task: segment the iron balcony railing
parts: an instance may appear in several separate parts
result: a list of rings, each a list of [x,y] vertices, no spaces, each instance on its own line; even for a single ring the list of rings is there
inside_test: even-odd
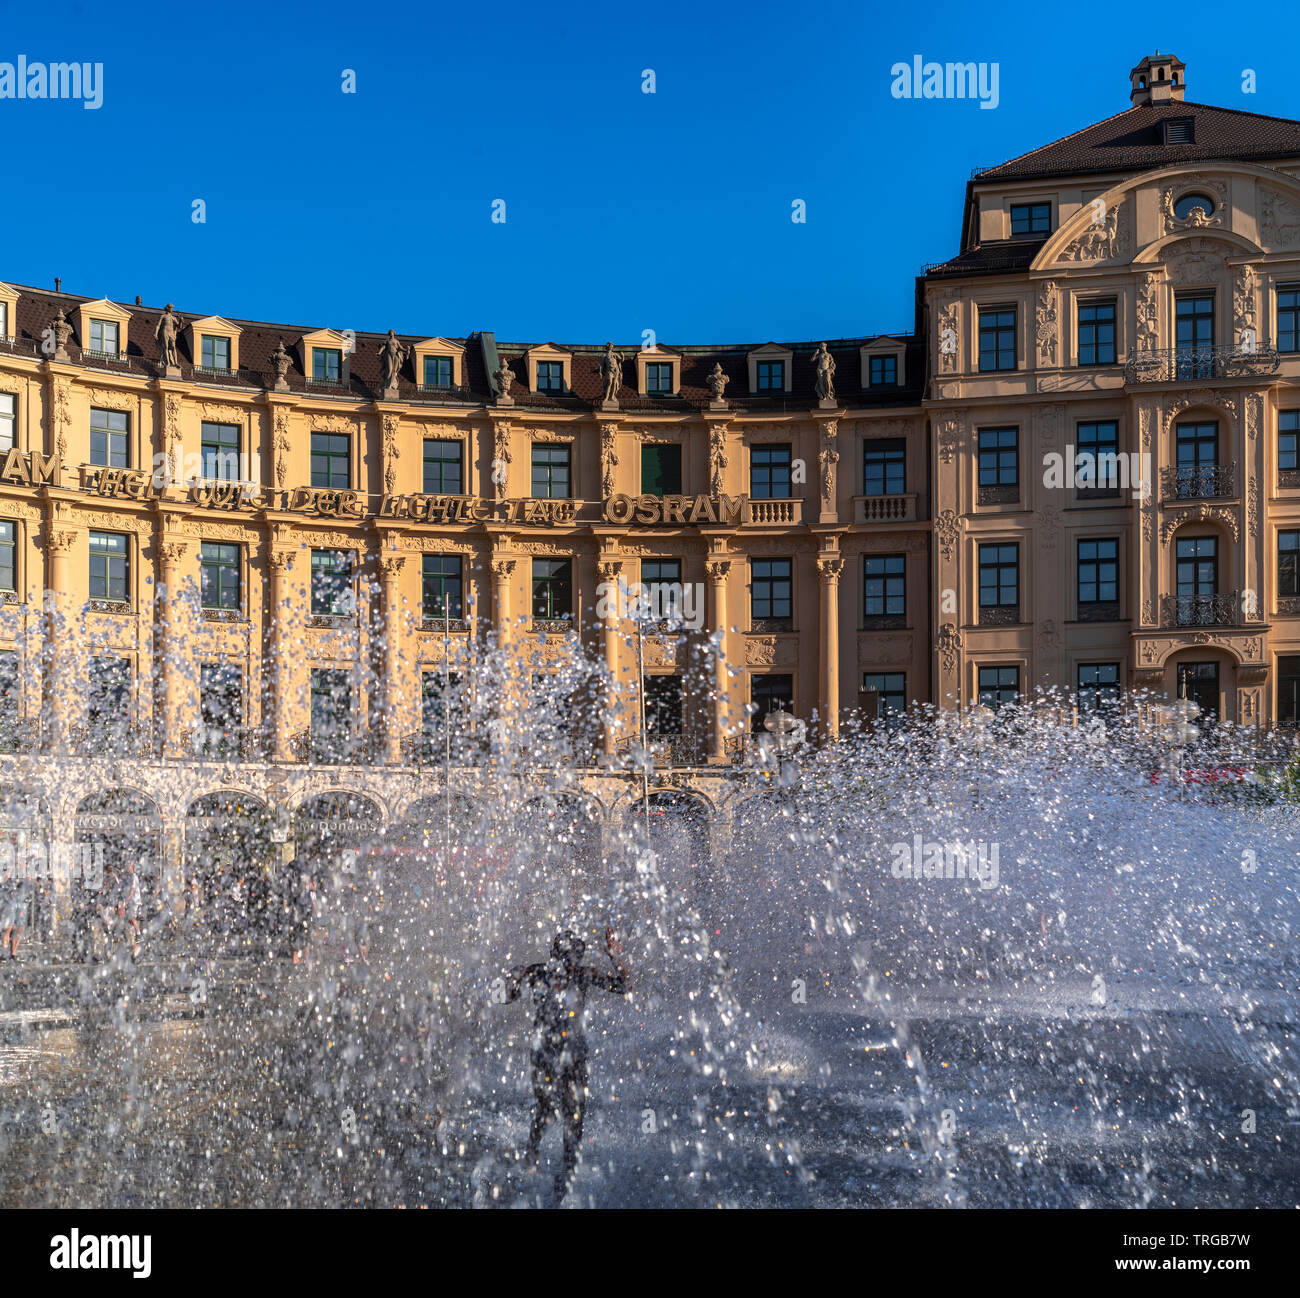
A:
[[[1139,352],[1129,358],[1125,365],[1125,378],[1127,383],[1149,383],[1206,380],[1274,374],[1279,368],[1279,354],[1274,347],[1245,348],[1235,345],[1209,347],[1160,349]]]
[[[1234,496],[1235,462],[1223,464],[1180,465],[1161,468],[1161,483],[1162,501],[1228,498]]]
[[[1239,625],[1242,606],[1240,592],[1233,591],[1221,593],[1198,595],[1173,595],[1163,597],[1163,625],[1167,628],[1202,627],[1218,626],[1225,627]]]

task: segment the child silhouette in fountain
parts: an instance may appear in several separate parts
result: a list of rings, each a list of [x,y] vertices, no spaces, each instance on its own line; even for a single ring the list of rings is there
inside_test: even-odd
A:
[[[584,1033],[586,991],[596,988],[616,994],[626,994],[628,971],[622,959],[622,948],[612,929],[606,929],[605,950],[616,968],[612,975],[580,963],[587,947],[584,941],[568,929],[555,936],[549,961],[513,968],[507,981],[507,1000],[519,1000],[524,984],[532,990],[535,1008],[532,1036],[532,1078],[535,1106],[524,1162],[531,1171],[537,1164],[542,1136],[551,1118],[563,1110],[563,1171],[555,1177],[555,1197],[557,1204],[565,1197],[576,1166],[581,1144],[587,1089],[587,1046]]]

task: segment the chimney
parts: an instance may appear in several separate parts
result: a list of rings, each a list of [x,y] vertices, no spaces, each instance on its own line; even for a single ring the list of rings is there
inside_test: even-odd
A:
[[[1174,55],[1161,55],[1158,50],[1154,55],[1146,56],[1130,72],[1131,89],[1130,96],[1132,106],[1184,101],[1185,65]]]
[[[61,277],[55,277],[55,289],[56,293],[61,292]]]

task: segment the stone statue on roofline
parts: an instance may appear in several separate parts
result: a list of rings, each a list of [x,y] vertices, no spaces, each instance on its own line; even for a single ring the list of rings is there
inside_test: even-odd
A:
[[[385,391],[396,389],[398,385],[398,376],[410,350],[401,343],[394,331],[390,329],[385,340],[379,346],[382,370],[382,386]]]
[[[155,330],[155,338],[159,345],[161,362],[167,370],[174,370],[179,368],[177,341],[180,329],[180,320],[169,302],[159,317]]]
[[[607,403],[616,403],[622,384],[622,376],[623,358],[621,354],[614,352],[612,341],[607,343],[605,352],[599,363],[599,370],[605,382],[603,401]]]
[[[833,380],[836,366],[833,357],[830,353],[825,342],[821,342],[813,358],[815,377],[815,391],[820,404],[829,405],[834,403],[835,397]]]

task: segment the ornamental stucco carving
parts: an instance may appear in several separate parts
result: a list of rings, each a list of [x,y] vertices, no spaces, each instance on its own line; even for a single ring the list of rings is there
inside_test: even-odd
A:
[[[1161,527],[1161,543],[1167,545],[1175,531],[1180,527],[1190,522],[1211,522],[1221,524],[1230,534],[1234,541],[1240,539],[1239,526],[1235,512],[1230,508],[1202,504],[1190,509],[1180,509],[1166,517]]]
[[[1039,363],[1046,365],[1055,365],[1057,356],[1057,287],[1054,281],[1048,280],[1039,286],[1036,314],[1036,338]]]
[[[1061,252],[1060,260],[1067,262],[1084,262],[1115,259],[1126,255],[1128,246],[1127,234],[1122,217],[1123,201],[1094,209],[1094,218],[1089,227]]]

